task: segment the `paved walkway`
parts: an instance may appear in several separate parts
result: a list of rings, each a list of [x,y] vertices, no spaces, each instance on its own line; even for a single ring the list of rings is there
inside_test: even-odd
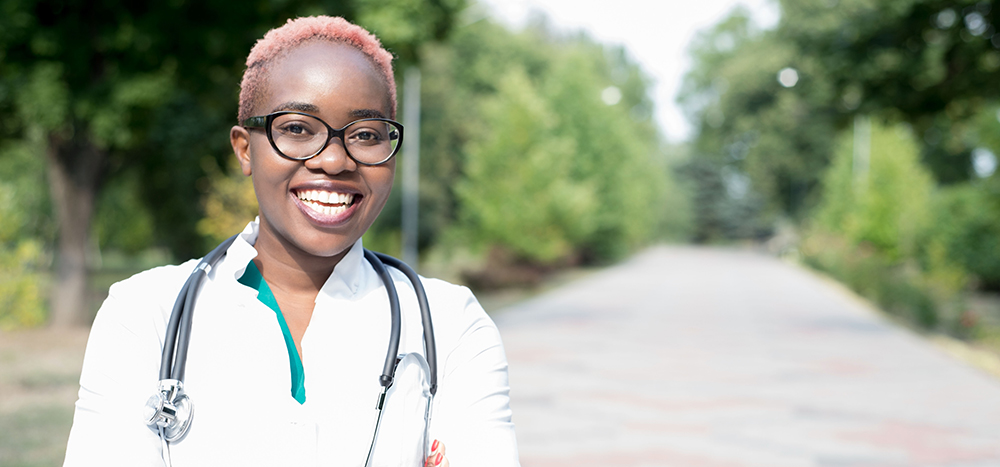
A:
[[[523,467],[574,466],[827,466],[848,467],[901,466],[1000,467],[1000,381],[947,356],[917,336],[885,322],[854,297],[806,272],[762,255],[724,250],[660,247],[646,251],[625,264],[606,270],[517,306],[494,313],[508,352],[515,422]]]

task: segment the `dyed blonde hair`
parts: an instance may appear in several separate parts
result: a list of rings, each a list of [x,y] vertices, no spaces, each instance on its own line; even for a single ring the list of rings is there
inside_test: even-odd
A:
[[[361,27],[347,21],[341,17],[317,16],[291,19],[284,25],[271,30],[253,46],[247,58],[246,68],[241,83],[238,117],[239,123],[252,116],[255,107],[263,97],[267,85],[266,78],[272,64],[289,51],[307,42],[322,40],[349,45],[360,51],[370,59],[386,84],[389,94],[389,118],[395,118],[397,101],[396,89],[392,66],[393,55],[383,48],[376,37]]]

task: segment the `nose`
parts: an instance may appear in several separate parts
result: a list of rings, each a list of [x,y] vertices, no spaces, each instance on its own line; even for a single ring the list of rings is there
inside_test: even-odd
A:
[[[357,168],[357,163],[348,155],[342,142],[339,137],[333,137],[321,153],[314,157],[305,161],[306,167],[313,170],[321,170],[332,175],[347,171],[355,171]]]

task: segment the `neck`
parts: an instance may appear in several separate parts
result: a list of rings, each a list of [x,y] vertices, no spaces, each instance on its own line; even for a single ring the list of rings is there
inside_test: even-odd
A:
[[[272,289],[277,289],[296,295],[310,295],[314,297],[319,291],[332,273],[335,267],[351,249],[349,248],[333,256],[327,257],[314,255],[286,242],[281,242],[272,233],[262,228],[259,232],[257,241],[254,246],[259,254],[254,260],[262,275]]]

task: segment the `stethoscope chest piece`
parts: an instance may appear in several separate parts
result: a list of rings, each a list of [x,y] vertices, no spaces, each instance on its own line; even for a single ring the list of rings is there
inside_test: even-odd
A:
[[[143,417],[147,425],[151,427],[158,427],[163,430],[163,434],[166,441],[173,442],[182,438],[188,430],[193,414],[193,404],[188,396],[183,393],[183,383],[176,380],[161,380],[157,392],[147,400],[143,413]]]
[[[168,322],[162,351],[158,389],[156,393],[148,399],[143,410],[143,419],[150,428],[158,432],[164,443],[163,453],[165,464],[170,465],[168,444],[182,439],[189,429],[193,415],[193,404],[183,389],[183,383],[190,331],[195,302],[203,279],[207,277],[212,268],[225,254],[238,235],[234,235],[215,248],[200,261],[179,292]],[[426,450],[427,433],[432,401],[437,388],[436,348],[428,300],[418,275],[404,263],[391,257],[365,250],[364,255],[382,281],[390,303],[391,323],[389,345],[379,382],[382,388],[379,398],[377,415],[372,440],[365,466],[369,465],[375,446],[387,391],[393,384],[400,341],[401,323],[399,300],[392,278],[384,265],[388,265],[402,272],[413,286],[420,310],[426,359],[421,357],[421,366],[428,374],[428,404],[425,414],[424,445]]]

